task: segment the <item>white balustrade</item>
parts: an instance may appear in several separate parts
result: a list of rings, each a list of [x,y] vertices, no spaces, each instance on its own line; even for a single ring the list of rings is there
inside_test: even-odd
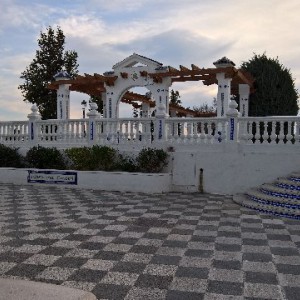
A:
[[[5,144],[12,144],[10,145],[16,144],[20,144],[28,142],[28,135],[29,137],[28,128],[28,122],[26,121],[11,121],[7,122],[0,122],[0,143]]]
[[[300,118],[296,116],[283,117],[279,116],[277,117],[249,117],[237,118],[237,124],[235,129],[238,133],[238,139],[236,143],[246,144],[258,146],[261,145],[300,145]],[[165,121],[166,138],[165,142],[169,145],[223,144],[229,141],[228,123],[230,119],[224,118],[166,118]],[[155,118],[133,118],[111,119],[97,118],[94,123],[95,127],[94,143],[99,145],[114,144],[138,144],[142,146],[150,145],[152,142],[156,142],[155,135],[157,123]],[[70,120],[36,120],[34,124],[36,127],[36,138],[33,145],[45,145],[54,147],[57,145],[68,147],[68,145],[77,145],[88,146],[90,137],[89,126],[89,119],[74,119]],[[29,138],[31,133],[29,129],[28,121],[12,121],[8,122],[0,122],[0,143],[10,145],[24,145],[30,142]]]
[[[83,144],[87,142],[87,137],[88,121],[85,119],[80,119],[76,120],[44,120],[36,122],[38,139],[37,137],[37,143],[42,145],[43,144],[54,144],[52,145],[59,144]]]
[[[280,145],[289,144],[300,144],[300,130],[299,126],[300,118],[296,116],[295,117],[291,116],[285,117],[278,116],[280,117],[254,117],[240,118],[239,121],[240,126],[239,139],[244,142],[248,144],[254,144],[258,145],[263,144],[276,144]]]
[[[211,144],[225,142],[227,141],[227,119],[221,118],[170,118],[166,120],[168,141],[172,143],[179,144]]]

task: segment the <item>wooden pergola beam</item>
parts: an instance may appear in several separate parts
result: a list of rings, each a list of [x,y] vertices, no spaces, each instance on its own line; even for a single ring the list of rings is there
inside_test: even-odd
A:
[[[195,64],[191,64],[192,70],[195,71],[200,71],[201,69],[197,66]]]
[[[182,65],[180,65],[180,70],[182,71],[186,71],[187,72],[192,71],[186,67]]]

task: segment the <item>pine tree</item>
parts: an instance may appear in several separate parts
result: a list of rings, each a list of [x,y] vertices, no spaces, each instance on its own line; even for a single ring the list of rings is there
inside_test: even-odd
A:
[[[37,105],[40,113],[43,119],[56,119],[57,99],[56,90],[51,90],[47,88],[48,84],[54,80],[53,76],[62,70],[67,71],[72,78],[78,73],[77,52],[73,51],[64,51],[65,43],[65,36],[60,27],[57,27],[56,32],[50,25],[46,30],[46,32],[41,32],[38,41],[39,50],[36,51],[35,57],[26,70],[21,73],[21,79],[24,79],[24,83],[18,87],[21,91],[23,97],[24,97],[23,101],[32,103]]]
[[[241,68],[249,72],[255,78],[254,86],[255,92],[250,95],[249,104],[249,116],[264,116],[287,115],[297,115],[299,107],[297,102],[298,98],[298,91],[296,90],[294,80],[290,71],[279,62],[278,58],[268,58],[266,54],[260,55],[253,54],[255,55],[248,61],[242,63]]]

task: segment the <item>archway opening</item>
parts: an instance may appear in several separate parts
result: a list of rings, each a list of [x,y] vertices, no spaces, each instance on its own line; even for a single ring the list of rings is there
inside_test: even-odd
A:
[[[142,105],[142,101],[140,97],[138,95],[144,96],[148,98],[150,96],[150,92],[147,88],[143,87],[132,87],[125,92],[123,98],[119,101],[118,105],[119,113],[119,118],[130,118],[135,117],[137,118],[141,117]],[[128,95],[128,97],[125,96]]]

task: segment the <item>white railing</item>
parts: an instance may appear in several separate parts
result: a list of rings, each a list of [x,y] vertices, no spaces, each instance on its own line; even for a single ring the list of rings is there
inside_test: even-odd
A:
[[[70,120],[40,120],[36,122],[37,132],[37,144],[73,144],[77,145],[80,144],[84,144],[88,142],[87,134],[88,128],[88,119],[74,119]]]
[[[228,120],[223,118],[170,118],[166,120],[166,124],[167,138],[168,142],[179,144],[206,144],[223,143],[227,142],[227,136]]]
[[[96,119],[96,142],[99,142],[103,144],[125,144],[140,143],[149,144],[153,139],[154,123],[154,119],[127,118],[121,119]]]
[[[21,144],[28,141],[29,134],[28,129],[28,121],[11,121],[7,122],[0,122],[0,143],[5,144],[15,145]]]
[[[239,139],[242,143],[259,145],[262,144],[300,144],[300,118],[296,116],[292,117],[255,117],[239,118]]]
[[[62,147],[75,146],[86,146],[96,144],[100,145],[111,144],[129,145],[133,144],[146,145],[150,145],[158,141],[164,142],[168,145],[195,145],[199,144],[210,145],[212,144],[219,145],[226,143],[237,143],[253,145],[300,145],[300,117],[295,116],[287,117],[257,117],[235,118],[233,127],[231,127],[233,118],[163,118],[163,122],[157,118],[144,118],[102,119],[97,118],[93,119],[51,120],[44,120],[0,122],[0,143],[10,145],[27,145],[30,147],[35,145],[50,146],[54,147],[60,144]],[[157,130],[163,130],[163,135],[158,134]],[[163,128],[159,128],[158,124],[162,124]]]

